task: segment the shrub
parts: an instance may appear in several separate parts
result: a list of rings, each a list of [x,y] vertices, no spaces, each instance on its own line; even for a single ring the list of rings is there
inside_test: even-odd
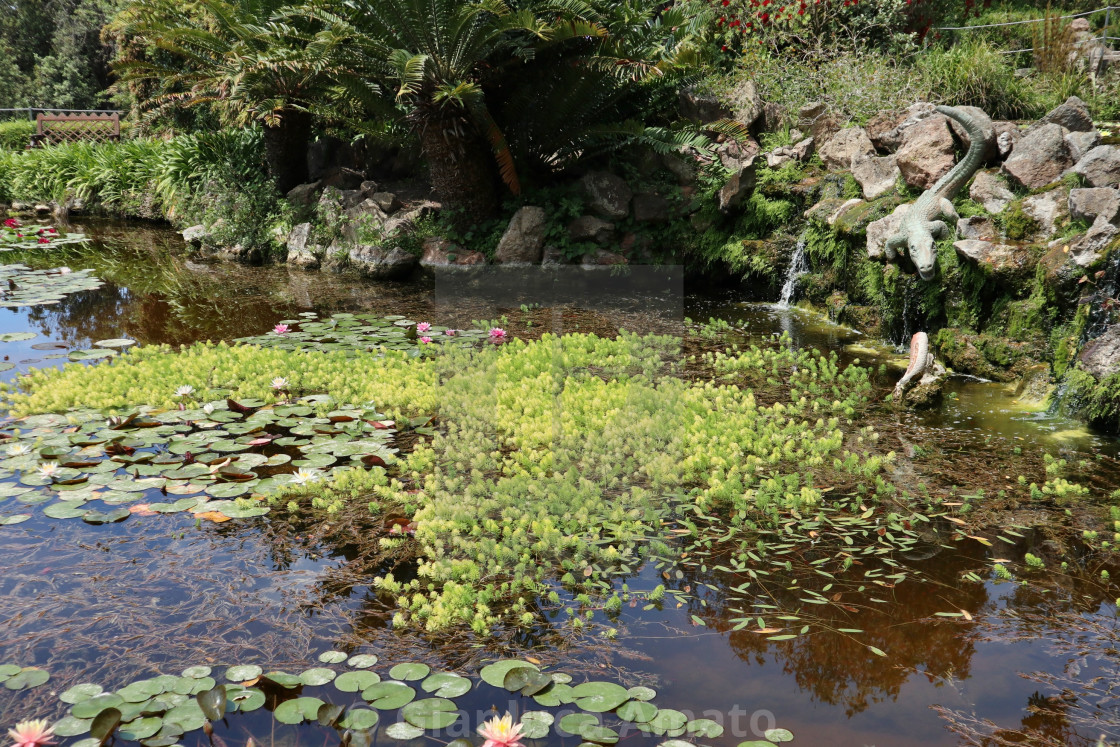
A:
[[[11,150],[15,151],[24,150],[29,143],[32,135],[35,131],[35,124],[29,121],[17,120],[16,121],[0,122],[0,150]]]

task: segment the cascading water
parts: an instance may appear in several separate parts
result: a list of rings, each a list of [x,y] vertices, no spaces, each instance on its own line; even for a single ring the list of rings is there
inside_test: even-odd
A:
[[[809,271],[805,250],[807,241],[803,234],[797,241],[788,267],[786,276],[777,305],[781,308],[789,308],[793,300],[796,291],[798,279]]]

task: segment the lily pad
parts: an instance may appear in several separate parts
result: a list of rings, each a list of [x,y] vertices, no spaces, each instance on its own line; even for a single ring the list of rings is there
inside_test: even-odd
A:
[[[64,691],[59,695],[59,699],[63,702],[73,704],[86,700],[102,693],[104,688],[101,685],[93,683],[82,683],[73,686]]]
[[[538,672],[540,668],[529,662],[517,660],[503,660],[483,667],[480,673],[481,678],[488,684],[498,688],[503,688],[506,674],[512,669],[519,667],[526,667]]]
[[[541,739],[547,736],[551,727],[555,720],[553,715],[545,711],[528,711],[521,714],[522,734],[526,739]]]
[[[413,700],[416,694],[414,689],[400,682],[392,681],[385,681],[373,685],[362,692],[362,697],[374,707],[380,710],[395,710],[402,707]]]
[[[135,340],[123,338],[106,339],[92,343],[96,346],[104,348],[115,348],[119,349],[129,347],[138,343]]]
[[[80,718],[93,718],[107,708],[114,708],[124,703],[122,698],[114,693],[100,694],[79,702],[73,705],[70,712],[73,717]]]
[[[600,681],[583,683],[574,687],[572,693],[576,698],[575,703],[578,707],[586,711],[597,713],[612,711],[630,698],[626,689],[614,683]]]
[[[32,339],[38,336],[38,333],[32,332],[10,332],[8,333],[0,333],[0,342],[9,342],[24,341]]]
[[[340,674],[334,681],[334,685],[339,691],[346,692],[360,692],[380,682],[380,677],[376,672],[362,671],[351,671]]]
[[[211,667],[199,665],[201,666],[193,666],[183,670],[180,676],[191,679],[201,679],[209,676],[212,672]]]
[[[144,717],[127,723],[122,725],[120,729],[120,737],[129,741],[139,741],[155,735],[159,731],[163,724],[163,719],[156,717]]]
[[[794,735],[789,730],[778,728],[774,729],[770,729],[764,732],[764,737],[769,740],[776,743],[788,742],[793,741]]]
[[[419,728],[426,729],[442,729],[451,726],[459,717],[457,708],[452,701],[444,698],[429,698],[410,702],[401,709],[401,715],[409,723]]]
[[[22,690],[40,686],[45,683],[50,679],[49,673],[44,669],[33,667],[25,667],[18,673],[11,676],[4,682],[4,686],[10,690]]]
[[[637,701],[648,701],[653,699],[656,695],[656,691],[648,687],[641,686],[630,687],[627,692],[630,698]]]
[[[319,655],[318,659],[320,662],[334,664],[343,662],[347,660],[347,654],[340,651],[328,651]]]
[[[397,722],[389,726],[386,730],[386,735],[393,739],[405,741],[415,739],[423,735],[424,730],[420,728],[404,722]]]
[[[321,700],[313,697],[300,697],[279,703],[274,712],[274,716],[277,721],[286,724],[296,724],[306,721],[313,721],[317,719],[318,709],[325,703]]]
[[[696,719],[686,724],[686,734],[695,735],[702,738],[713,739],[720,737],[724,733],[724,728],[712,719]]]
[[[304,671],[300,676],[300,681],[303,685],[312,686],[317,686],[324,685],[335,679],[336,674],[333,670],[326,668],[314,668]]]
[[[379,713],[374,710],[359,708],[348,711],[339,724],[342,728],[361,730],[373,728],[379,721]]]
[[[256,665],[240,665],[228,668],[225,674],[226,679],[232,682],[245,682],[259,677],[262,673],[262,668]]]
[[[0,517],[0,526],[18,524],[26,521],[32,518],[31,514],[15,514],[7,516]]]
[[[77,736],[88,732],[94,718],[78,718],[72,715],[68,715],[54,724],[54,731],[56,736],[65,737]]]
[[[420,663],[403,663],[395,666],[388,672],[393,679],[404,681],[411,681],[423,679],[430,673],[430,666]]]
[[[561,731],[572,735],[579,736],[582,734],[583,730],[593,725],[597,726],[600,720],[595,715],[584,713],[574,713],[563,716],[559,721],[558,726]]]
[[[345,663],[354,668],[361,669],[372,667],[378,662],[378,658],[376,655],[368,654],[359,654],[350,657]]]
[[[656,715],[658,708],[651,703],[631,700],[619,707],[617,711],[617,715],[624,720],[636,723],[647,723]]]
[[[445,698],[454,698],[465,694],[470,691],[472,684],[470,679],[451,673],[437,673],[429,676],[421,682],[420,688],[427,692]]]

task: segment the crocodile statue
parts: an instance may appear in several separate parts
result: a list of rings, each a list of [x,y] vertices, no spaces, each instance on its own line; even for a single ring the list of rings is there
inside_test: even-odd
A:
[[[935,240],[945,237],[950,229],[943,218],[955,223],[959,218],[950,200],[968,181],[984,162],[994,142],[994,131],[988,122],[982,124],[967,113],[951,107],[937,106],[936,111],[960,123],[965,129],[970,139],[970,147],[964,158],[930,188],[921,194],[915,203],[905,212],[898,231],[886,241],[884,254],[887,260],[894,260],[900,250],[905,250],[917,269],[922,280],[929,281],[934,278],[936,270]]]

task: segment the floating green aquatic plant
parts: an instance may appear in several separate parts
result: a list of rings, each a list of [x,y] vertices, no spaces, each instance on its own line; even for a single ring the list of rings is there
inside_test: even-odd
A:
[[[9,218],[0,223],[0,253],[21,250],[47,250],[61,246],[86,243],[90,240],[85,234],[60,232],[52,226],[33,223],[26,223],[17,218]]]
[[[66,267],[43,270],[33,270],[21,264],[0,265],[0,307],[14,308],[22,306],[48,305],[57,303],[66,296],[74,293],[96,289],[103,285],[102,281],[85,270],[72,271]]]
[[[378,351],[382,349],[406,351],[416,355],[424,345],[454,344],[459,346],[474,344],[487,337],[487,332],[477,329],[458,330],[422,322],[415,322],[399,315],[381,316],[370,314],[337,313],[326,319],[321,319],[313,312],[304,312],[301,319],[282,320],[269,334],[239,338],[237,342],[271,348],[291,350],[342,351],[351,355]]]

